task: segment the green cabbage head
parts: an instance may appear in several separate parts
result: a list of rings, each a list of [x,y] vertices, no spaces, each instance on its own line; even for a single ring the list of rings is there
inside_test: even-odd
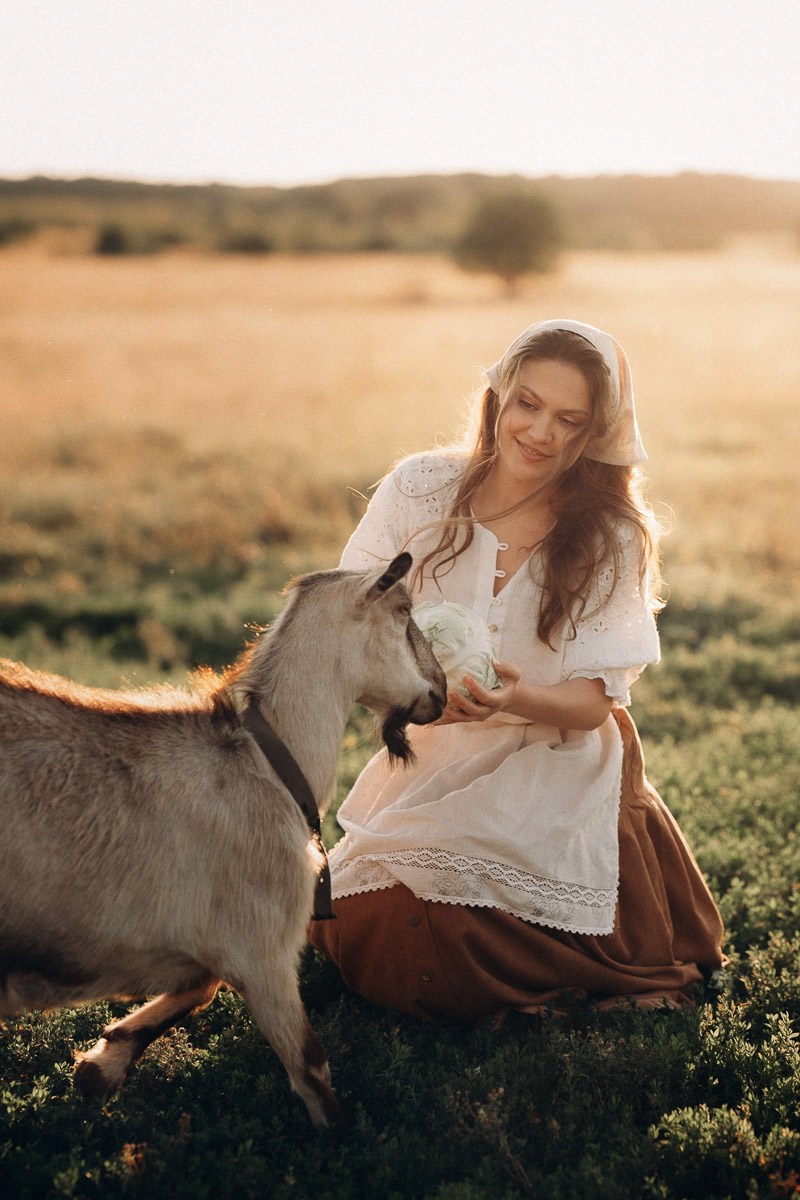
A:
[[[502,685],[494,670],[492,660],[496,657],[488,626],[478,615],[464,606],[451,602],[436,603],[427,601],[415,606],[411,614],[445,673],[449,688],[464,695],[470,694],[463,682],[463,674],[469,674],[488,691]]]

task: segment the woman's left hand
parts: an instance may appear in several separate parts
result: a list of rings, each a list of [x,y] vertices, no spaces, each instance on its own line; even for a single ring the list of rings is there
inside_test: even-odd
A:
[[[435,724],[446,724],[464,722],[484,721],[508,709],[514,704],[517,685],[521,678],[521,671],[511,664],[494,660],[493,666],[502,686],[491,690],[484,689],[470,674],[463,677],[463,682],[471,694],[467,697],[456,691],[449,691],[447,705],[442,716]]]

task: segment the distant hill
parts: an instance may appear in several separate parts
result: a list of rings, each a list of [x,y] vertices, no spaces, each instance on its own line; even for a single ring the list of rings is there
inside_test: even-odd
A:
[[[92,178],[69,180],[42,177],[0,181],[0,243],[46,227],[87,231],[89,245],[107,252],[151,252],[175,243],[194,244],[215,250],[312,252],[323,251],[388,250],[411,252],[446,251],[459,234],[473,206],[488,193],[511,186],[537,192],[551,199],[560,215],[568,243],[572,247],[646,250],[713,248],[733,236],[747,234],[800,233],[800,183],[688,172],[670,176],[600,176],[587,178],[500,176],[468,174],[352,179],[297,187],[157,184]]]

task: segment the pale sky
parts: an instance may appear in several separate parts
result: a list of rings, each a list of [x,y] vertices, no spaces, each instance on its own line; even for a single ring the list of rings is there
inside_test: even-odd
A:
[[[0,0],[0,176],[98,176],[173,181],[287,184],[356,176],[473,171],[524,174],[671,173],[685,169],[800,179],[800,0],[411,0]]]

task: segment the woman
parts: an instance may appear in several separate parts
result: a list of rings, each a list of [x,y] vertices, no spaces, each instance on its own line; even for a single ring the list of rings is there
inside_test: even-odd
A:
[[[369,762],[338,814],[346,835],[331,853],[335,921],[314,926],[313,943],[338,963],[346,983],[373,1002],[432,1020],[447,1016],[471,1022],[512,1009],[532,1012],[587,996],[606,1005],[627,996],[642,1006],[691,1003],[694,985],[720,963],[721,922],[712,898],[674,820],[645,779],[638,735],[626,711],[631,683],[660,656],[654,617],[658,577],[655,522],[640,496],[637,466],[646,457],[637,428],[628,360],[612,337],[583,323],[558,320],[532,325],[490,370],[472,452],[440,450],[406,459],[381,483],[342,557],[342,567],[366,567],[408,548],[415,558],[414,601],[455,601],[485,617],[492,633],[500,686],[490,692],[465,675],[466,696],[453,690],[441,722],[411,732],[416,765],[393,771],[384,751]]]

